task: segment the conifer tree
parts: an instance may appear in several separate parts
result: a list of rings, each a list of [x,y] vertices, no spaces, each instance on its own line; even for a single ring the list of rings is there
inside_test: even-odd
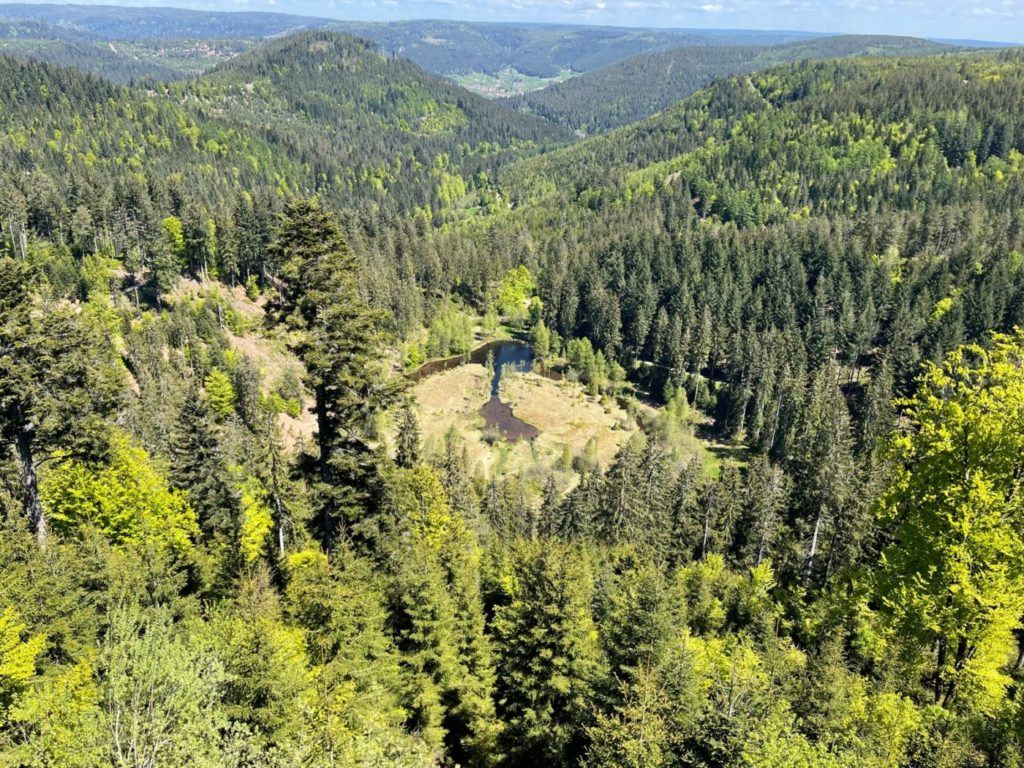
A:
[[[172,463],[172,479],[176,487],[186,492],[206,536],[217,538],[222,546],[234,543],[238,530],[238,500],[232,490],[228,469],[218,434],[218,427],[214,422],[204,399],[194,381],[185,395],[178,421],[175,427],[170,448]]]
[[[53,458],[53,452],[84,459],[103,456],[108,431],[104,419],[112,414],[122,398],[122,370],[114,358],[112,347],[85,315],[66,305],[49,300],[38,300],[30,293],[34,276],[28,265],[0,256],[0,441],[0,450],[12,457],[19,470],[20,494],[27,523],[41,544],[47,539],[48,527],[39,492],[38,473],[44,457]]]
[[[245,723],[252,728],[257,742],[265,745],[292,745],[298,740],[308,673],[304,632],[299,627],[287,626],[283,620],[278,594],[270,583],[269,574],[265,568],[257,568],[253,573],[242,579],[237,597],[214,616],[211,625],[216,651],[224,666],[227,678],[223,687],[225,710],[234,720]]]
[[[474,534],[450,508],[437,473],[431,467],[420,466],[412,470],[399,471],[389,478],[389,496],[398,520],[398,544],[392,556],[396,570],[391,598],[392,619],[409,684],[407,700],[413,714],[411,725],[439,744],[444,744],[447,753],[461,765],[471,758],[475,764],[485,763],[495,746],[496,726],[493,705],[493,673],[489,643],[484,631],[484,617],[479,584],[479,555]]]
[[[671,751],[672,741],[672,724],[667,717],[676,703],[670,700],[656,672],[647,667],[638,671],[637,680],[621,684],[620,703],[609,713],[598,713],[594,725],[588,727],[589,747],[582,765],[586,768],[656,768],[673,764]]]
[[[267,314],[271,324],[280,328],[289,346],[305,365],[306,386],[314,394],[318,450],[310,468],[320,508],[314,527],[324,547],[331,548],[343,525],[356,529],[376,484],[376,459],[367,441],[374,417],[394,402],[395,386],[384,380],[381,364],[385,325],[383,313],[370,307],[358,289],[358,265],[332,214],[323,210],[315,200],[297,200],[289,203],[278,227],[272,250],[281,267],[278,295]]]
[[[862,455],[871,455],[878,447],[879,440],[891,431],[895,422],[895,410],[892,402],[894,382],[891,367],[887,358],[883,358],[873,369],[871,379],[867,386],[860,413],[857,444],[858,452]]]
[[[662,568],[640,549],[624,545],[612,551],[600,574],[595,601],[595,611],[600,637],[610,674],[608,695],[617,696],[619,684],[635,682],[643,667],[656,668],[661,662],[673,631],[673,616],[669,607],[668,592]]]
[[[408,401],[403,404],[400,413],[397,436],[396,464],[403,468],[411,468],[420,462],[420,431],[413,404]]]
[[[454,428],[445,434],[445,450],[441,465],[442,473],[441,480],[453,511],[460,515],[471,529],[480,532],[480,505],[470,477],[468,455],[468,449],[459,438],[457,432]]]
[[[574,766],[585,749],[593,689],[601,673],[600,651],[596,643],[591,607],[593,586],[590,570],[580,553],[572,548],[548,542],[521,542],[515,547],[500,579],[500,593],[492,622],[496,656],[498,713],[506,727],[501,741],[507,765],[515,768],[538,765]]]
[[[221,370],[214,368],[206,377],[204,383],[204,395],[207,402],[209,411],[217,421],[224,421],[234,413],[237,396],[230,377]]]
[[[756,567],[768,559],[772,559],[785,532],[782,527],[782,517],[788,498],[788,482],[781,468],[772,464],[766,457],[758,457],[751,461],[746,474],[743,501],[744,508],[738,528],[739,540],[737,544],[739,562],[748,567]]]
[[[682,468],[671,490],[671,498],[669,504],[670,526],[671,534],[667,553],[669,563],[677,567],[690,561],[699,553],[698,545],[702,539],[701,516],[699,510],[699,497],[701,492],[700,469],[698,459],[693,459]]]
[[[853,457],[853,439],[848,408],[838,384],[836,365],[832,361],[818,370],[814,378],[801,420],[792,463],[794,480],[794,496],[798,501],[798,530],[805,540],[802,568],[807,583],[820,583],[838,563],[835,550],[828,545],[833,542],[838,543],[837,533],[843,530],[844,546],[856,549],[864,534],[861,521],[858,517],[858,500],[856,496],[857,473]]]
[[[554,537],[558,531],[559,511],[561,504],[561,497],[555,476],[551,474],[546,478],[542,492],[540,506],[537,517],[537,536],[547,539]]]

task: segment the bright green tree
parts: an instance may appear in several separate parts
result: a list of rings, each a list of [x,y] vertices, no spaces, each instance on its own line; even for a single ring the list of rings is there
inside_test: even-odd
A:
[[[205,397],[211,414],[219,421],[225,420],[234,413],[237,396],[230,376],[219,369],[213,368],[206,377],[203,384]]]
[[[48,526],[38,487],[39,466],[59,449],[63,455],[100,456],[105,448],[106,418],[116,409],[122,395],[122,368],[117,362],[110,343],[94,325],[68,305],[36,299],[31,292],[34,274],[27,266],[8,258],[0,258],[0,450],[11,453],[19,470],[19,483],[24,511],[28,524],[41,543],[46,541]]]
[[[126,606],[115,611],[100,656],[102,702],[113,764],[131,766],[156,765],[186,765],[202,768],[219,766],[221,737],[227,725],[220,703],[221,687],[225,680],[224,671],[208,648],[202,645],[200,635],[174,623],[167,608],[158,608],[147,610]]]
[[[307,695],[309,674],[304,633],[300,627],[286,625],[283,619],[278,592],[271,586],[266,569],[256,569],[253,574],[243,579],[236,599],[219,609],[212,620],[211,637],[226,674],[222,688],[224,709],[232,719],[245,723],[261,744],[294,745],[300,737],[303,698]]]
[[[403,689],[399,657],[385,629],[388,618],[380,583],[370,563],[341,545],[333,551],[330,561],[325,553],[313,548],[294,553],[287,558],[288,583],[285,602],[288,615],[305,630],[307,650],[313,666],[306,708],[308,724],[303,735],[303,749],[311,765],[382,765],[429,765],[429,753],[422,740],[407,736],[401,729],[408,715],[401,705]]]
[[[520,319],[526,316],[527,308],[527,301],[532,295],[536,287],[535,280],[529,269],[523,265],[519,265],[508,272],[503,278],[496,292],[495,303],[498,309],[503,315],[510,316],[514,319]]]
[[[25,688],[35,673],[36,660],[45,645],[45,635],[29,636],[27,626],[20,621],[14,607],[7,607],[0,615],[0,726],[6,725],[6,711]]]
[[[1024,448],[1024,334],[995,336],[987,346],[971,345],[952,351],[941,365],[928,365],[919,380],[916,394],[903,404],[906,428],[890,440],[892,474],[877,509],[881,525],[894,529],[892,543],[884,551],[877,576],[877,595],[886,626],[891,630],[905,680],[924,680],[936,704],[990,712],[1003,697],[1009,681],[1004,665],[1014,649],[1014,632],[1024,611],[1024,496],[1020,494],[1021,460]]]
[[[671,710],[671,703],[656,674],[649,669],[637,669],[637,679],[630,685],[623,684],[622,702],[611,714],[599,713],[593,726],[588,729],[590,745],[583,764],[586,768],[655,768],[672,764],[670,752],[670,724],[664,715]]]
[[[95,679],[93,665],[88,659],[75,664],[58,667],[36,682],[21,698],[10,713],[18,734],[17,742],[7,750],[0,749],[0,763],[36,768],[59,766],[63,768],[99,768],[109,764],[110,749],[105,715],[100,706],[100,693]]]
[[[42,486],[43,505],[56,531],[75,535],[84,525],[94,526],[115,543],[151,543],[179,556],[188,555],[199,532],[195,515],[184,494],[170,487],[166,478],[159,472],[146,452],[133,444],[125,434],[116,431],[113,436],[109,461],[96,465],[73,459],[59,464],[48,473]]]

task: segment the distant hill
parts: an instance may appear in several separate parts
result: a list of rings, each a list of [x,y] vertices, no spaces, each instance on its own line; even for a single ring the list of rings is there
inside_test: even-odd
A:
[[[256,41],[242,38],[228,38],[197,40],[162,40],[116,41],[106,40],[71,28],[55,26],[41,21],[0,19],[0,53],[26,59],[34,59],[72,68],[102,77],[114,83],[124,84],[136,81],[166,81],[194,76],[253,46]]]
[[[352,208],[366,202],[393,210],[440,209],[504,163],[566,139],[568,134],[540,118],[518,114],[426,73],[410,62],[381,57],[371,44],[339,33],[323,31],[299,33],[265,44],[192,81],[141,87],[119,87],[68,69],[0,56],[0,108],[8,128],[0,145],[0,185],[14,200],[37,195],[36,180],[45,175],[54,200],[93,199],[105,189],[138,196],[141,191],[123,186],[125,166],[132,169],[147,198],[165,201],[181,196],[181,190],[217,209],[241,193],[275,196],[317,193],[337,208]]]
[[[983,165],[990,157],[1014,160],[1024,149],[1024,135],[1017,130],[1018,118],[1006,105],[1018,103],[1024,80],[1024,54],[1018,51],[954,53],[948,56],[908,57],[893,67],[876,56],[789,64],[746,75],[721,78],[709,87],[651,117],[507,168],[503,185],[510,198],[532,199],[540,210],[558,209],[548,196],[575,192],[593,210],[630,196],[688,184],[695,205],[705,205],[734,220],[745,202],[736,196],[757,199],[762,219],[803,210],[848,210],[847,205],[870,209],[879,187],[902,206],[913,206],[916,192],[947,173],[943,166]],[[900,147],[914,142],[872,127],[881,136],[861,142],[853,137],[864,114],[880,125],[909,121],[922,143],[938,146],[939,154],[927,154],[928,173],[901,159],[898,177],[879,173],[890,164],[884,158],[899,156]],[[830,142],[820,134],[822,124],[841,119],[849,122],[844,139]],[[1020,186],[1008,191],[993,183],[992,190],[1009,195],[1006,210],[1019,209]],[[928,113],[916,114],[917,101],[927,101]],[[998,163],[987,171],[998,180]],[[995,77],[1002,67],[1014,76]],[[825,149],[806,150],[816,142]],[[816,179],[810,186],[801,180]]]
[[[148,79],[172,79],[177,75],[173,70],[150,61],[134,60],[112,49],[104,42],[75,31],[32,20],[0,21],[0,53],[18,57],[36,59],[70,67],[117,82]]]
[[[830,36],[771,46],[691,46],[635,57],[532,93],[508,99],[505,103],[514,108],[535,113],[571,129],[586,133],[595,133],[641,120],[725,76],[758,70],[772,65],[796,61],[861,56],[925,55],[955,50],[952,46],[915,38],[880,36]]]
[[[407,58],[429,72],[450,77],[473,75],[495,76],[508,72],[540,80],[537,87],[565,72],[580,73],[598,69],[641,54],[692,45],[776,44],[815,37],[812,33],[739,30],[671,30],[562,25],[436,21],[429,20],[380,23],[349,22],[323,18],[260,12],[209,12],[170,8],[134,8],[94,5],[0,4],[0,19],[36,23],[33,35],[22,34],[15,53],[69,65],[121,82],[142,78],[178,77],[208,68],[220,58],[168,53],[155,45],[155,41],[242,39],[248,46],[259,40],[305,29],[331,29],[373,40],[385,54]],[[94,45],[101,41],[133,42],[126,59],[121,63],[121,51]],[[53,50],[55,41],[66,42],[77,35],[66,54]]]
[[[263,38],[301,29],[324,27],[332,20],[277,13],[255,12],[211,12],[174,8],[146,7],[126,7],[102,5],[31,4],[0,4],[0,18],[38,21],[51,25],[89,34],[102,39],[118,40],[236,37]]]
[[[639,54],[690,45],[724,45],[756,40],[764,44],[813,37],[808,33],[704,30],[664,30],[585,26],[434,21],[412,21],[375,24],[367,23],[337,22],[335,27],[376,41],[384,51],[408,58],[429,71],[448,75],[478,72],[494,75],[509,67],[526,75],[545,78],[553,77],[563,70],[586,72],[607,66]]]

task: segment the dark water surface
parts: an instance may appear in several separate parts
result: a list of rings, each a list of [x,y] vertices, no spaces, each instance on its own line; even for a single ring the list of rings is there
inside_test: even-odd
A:
[[[530,345],[517,341],[501,340],[490,342],[474,350],[469,354],[430,362],[409,374],[412,380],[417,381],[435,373],[452,369],[467,363],[487,364],[489,356],[493,357],[494,372],[491,385],[491,399],[479,410],[485,421],[485,429],[499,431],[508,441],[532,440],[538,436],[537,428],[519,419],[508,404],[501,401],[499,397],[501,376],[507,365],[518,371],[529,371],[535,356]]]
[[[538,436],[539,432],[536,427],[525,422],[514,414],[510,405],[501,401],[497,395],[493,395],[489,401],[480,409],[480,414],[485,418],[485,428],[499,431],[508,441],[513,442],[524,439],[532,440]]]
[[[522,372],[530,370],[534,357],[531,346],[523,343],[506,341],[491,343],[475,351],[471,357],[472,362],[486,364],[488,351],[493,353],[494,372],[491,389],[492,396],[497,397],[501,378],[506,366],[511,366],[514,370]],[[482,359],[476,360],[476,356],[483,350]]]
[[[468,363],[486,364],[489,353],[493,354],[495,365],[495,377],[491,392],[496,393],[502,364],[509,363],[516,365],[524,365],[527,371],[534,357],[531,346],[522,342],[507,340],[498,340],[487,343],[467,354],[452,357],[429,362],[409,374],[410,379],[417,381],[439,372],[446,371]]]

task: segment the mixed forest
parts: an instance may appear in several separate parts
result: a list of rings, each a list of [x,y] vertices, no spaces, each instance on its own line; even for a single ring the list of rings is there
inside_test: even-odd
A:
[[[1011,768],[1024,763],[1024,58],[1016,50],[859,56],[737,66],[677,103],[630,107],[630,125],[600,117],[602,134],[582,141],[564,124],[485,100],[358,39],[320,29],[281,36],[183,81],[120,85],[76,69],[0,56],[0,645],[0,764],[20,767],[535,766],[602,768]],[[477,341],[502,332],[530,342],[540,369],[555,369],[594,403],[627,411],[635,427],[610,461],[574,445],[556,468],[537,460],[528,472],[483,471],[458,429],[428,445],[407,372],[425,360],[467,353]],[[694,432],[729,460],[680,451],[680,432]]]

